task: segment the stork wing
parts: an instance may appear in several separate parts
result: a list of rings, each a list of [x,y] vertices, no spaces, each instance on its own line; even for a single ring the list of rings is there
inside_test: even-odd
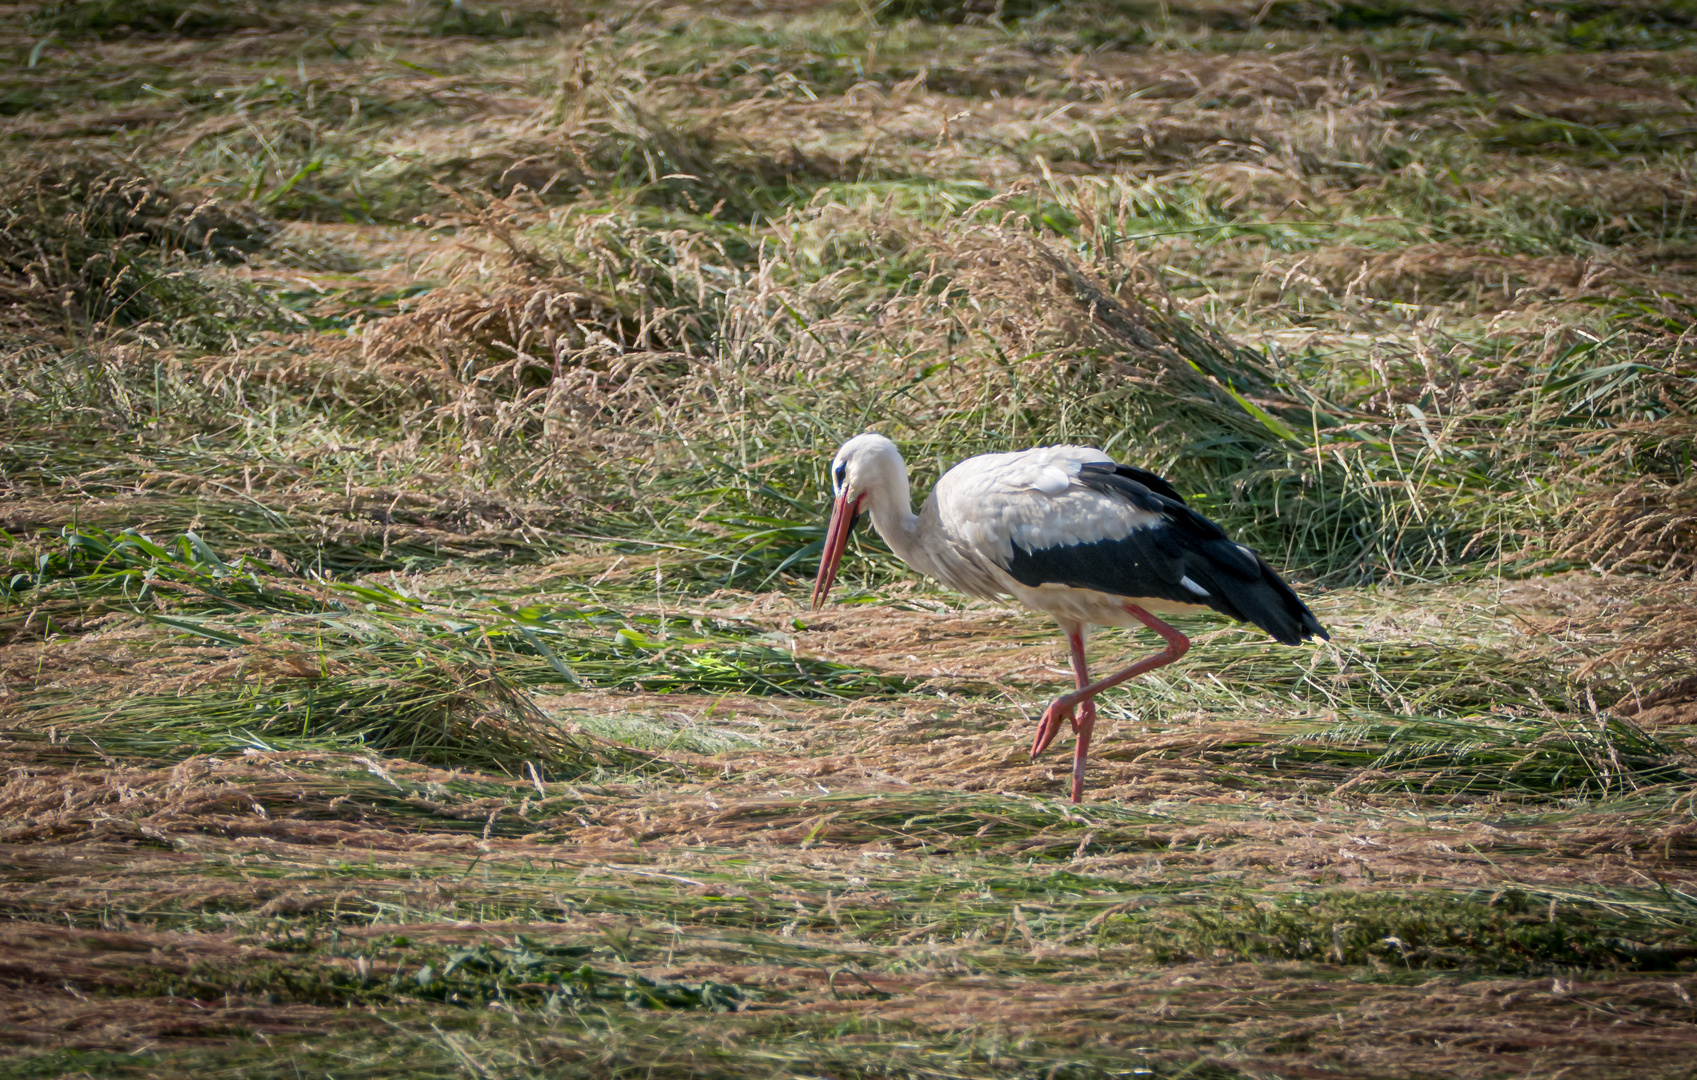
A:
[[[1207,606],[1233,618],[1255,624],[1288,645],[1327,633],[1293,591],[1253,550],[1233,542],[1220,526],[1187,506],[1172,485],[1153,473],[1109,461],[1100,451],[1079,447],[1052,447],[1020,454],[988,455],[962,465],[975,466],[956,479],[954,469],[939,487],[939,509],[946,530],[1027,587],[1058,584],[1134,599],[1154,599]]]

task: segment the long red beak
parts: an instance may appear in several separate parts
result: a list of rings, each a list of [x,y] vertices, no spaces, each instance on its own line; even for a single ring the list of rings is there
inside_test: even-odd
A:
[[[860,504],[865,499],[863,494],[851,504],[846,497],[838,498],[834,504],[812,596],[812,607],[815,611],[821,606],[833,585],[850,535],[858,520]]]

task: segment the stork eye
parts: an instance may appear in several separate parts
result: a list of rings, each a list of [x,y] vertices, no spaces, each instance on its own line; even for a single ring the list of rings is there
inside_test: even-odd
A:
[[[840,490],[846,481],[846,463],[838,463],[835,467],[833,474],[834,486]]]

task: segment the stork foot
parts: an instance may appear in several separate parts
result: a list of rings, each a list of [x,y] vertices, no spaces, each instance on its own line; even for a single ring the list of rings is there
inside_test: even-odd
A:
[[[1078,735],[1070,786],[1071,802],[1078,803],[1082,799],[1084,764],[1096,718],[1094,699],[1088,698],[1078,701],[1076,695],[1066,695],[1052,702],[1041,718],[1030,756],[1034,761],[1053,741],[1065,722]]]
[[[1049,705],[1040,719],[1030,755],[1033,760],[1042,754],[1059,733],[1063,722],[1077,730],[1078,722],[1074,715],[1074,705],[1066,696],[1057,699]]]
[[[1039,722],[1038,730],[1032,747],[1031,756],[1034,760],[1050,745],[1059,733],[1063,722],[1070,726],[1073,731],[1087,738],[1096,716],[1093,698],[1076,701],[1076,695],[1068,695],[1057,699],[1049,705]]]

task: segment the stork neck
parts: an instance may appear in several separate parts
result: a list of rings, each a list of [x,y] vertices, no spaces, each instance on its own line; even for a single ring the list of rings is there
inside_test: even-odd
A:
[[[914,565],[919,546],[918,528],[919,518],[912,512],[910,486],[904,469],[867,491],[867,507],[873,527],[897,556],[910,565]]]

